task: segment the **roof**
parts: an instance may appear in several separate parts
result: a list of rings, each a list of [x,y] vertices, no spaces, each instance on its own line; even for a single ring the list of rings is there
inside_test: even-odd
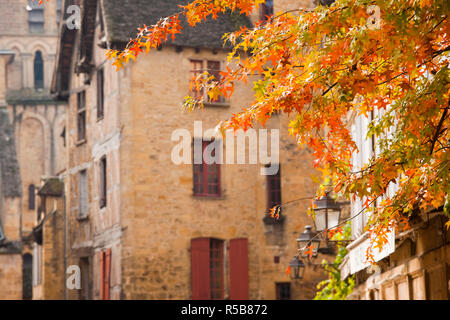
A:
[[[131,37],[135,37],[138,32],[137,28],[141,27],[145,24],[149,26],[157,23],[159,19],[169,16],[180,11],[178,5],[190,2],[185,0],[103,0],[103,13],[106,27],[107,39],[108,43],[127,43]],[[181,22],[183,29],[181,34],[177,34],[175,40],[168,43],[175,45],[200,48],[223,49],[223,42],[222,38],[223,34],[235,31],[242,25],[251,26],[250,20],[246,17],[235,14],[227,13],[218,15],[217,20],[210,18],[194,27],[190,27],[183,16]]]
[[[8,90],[6,94],[6,100],[9,105],[14,105],[18,104],[27,105],[33,105],[52,104],[52,105],[64,103],[63,101],[58,100],[53,96],[49,93],[47,89],[39,91],[32,89],[28,88],[24,88],[19,90]]]
[[[189,0],[99,0],[101,4],[107,44],[109,48],[123,49],[131,38],[137,35],[139,26],[155,24],[161,18],[169,16],[181,10],[177,5],[189,3]],[[77,30],[68,28],[65,23],[61,23],[55,68],[51,88],[51,93],[57,93],[60,98],[67,98],[69,93],[71,68],[74,55],[75,41],[81,41],[83,58],[75,68],[80,72],[90,72],[92,68],[91,63],[92,51],[95,44],[94,34],[95,20],[97,8],[97,0],[82,0],[83,14],[80,33],[82,38],[76,36]],[[181,22],[183,29],[181,34],[177,34],[175,40],[170,40],[165,44],[184,47],[215,49],[224,49],[222,34],[234,31],[244,25],[250,27],[251,23],[248,17],[232,13],[219,14],[217,20],[211,19],[204,21],[193,28],[182,18]],[[65,0],[64,19],[69,17],[66,8],[74,2],[74,0]]]
[[[50,178],[45,181],[44,185],[40,187],[38,191],[38,195],[58,197],[63,195],[64,187],[64,185],[62,181],[57,178]]]
[[[5,107],[0,107],[0,158],[1,188],[3,196],[8,197],[21,197],[21,184],[19,168],[15,146],[13,127],[10,122],[8,111]]]

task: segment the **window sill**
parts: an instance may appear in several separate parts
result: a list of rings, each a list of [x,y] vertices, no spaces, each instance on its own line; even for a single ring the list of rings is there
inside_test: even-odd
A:
[[[230,106],[229,102],[205,102],[203,103],[204,107],[208,107],[225,108],[229,108]]]
[[[96,121],[99,122],[103,120],[104,118],[104,116],[100,116],[102,117],[98,117]]]
[[[87,214],[82,216],[78,216],[77,215],[76,220],[80,222],[89,220],[89,215]]]
[[[192,198],[200,200],[223,200],[227,198],[223,195],[216,196],[210,195],[197,195],[193,194],[192,197]]]
[[[80,140],[75,143],[76,146],[79,146],[84,144],[88,141],[85,139],[81,140]]]
[[[263,219],[262,219],[265,225],[278,225],[283,224],[286,218],[286,216],[280,213],[280,215],[278,219],[270,217],[270,215],[268,214],[265,215]]]

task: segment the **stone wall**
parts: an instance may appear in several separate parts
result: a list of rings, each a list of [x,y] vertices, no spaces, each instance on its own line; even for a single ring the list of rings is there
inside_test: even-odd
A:
[[[64,232],[63,218],[64,210],[62,198],[47,197],[46,201],[47,203],[45,207],[49,209],[47,213],[52,215],[45,222],[43,228],[42,268],[43,282],[43,299],[50,300],[59,300],[64,298],[63,294],[65,283],[65,278],[66,274],[64,269],[63,254],[64,256],[63,247],[63,230]]]
[[[22,259],[21,254],[0,253],[0,300],[22,299]]]

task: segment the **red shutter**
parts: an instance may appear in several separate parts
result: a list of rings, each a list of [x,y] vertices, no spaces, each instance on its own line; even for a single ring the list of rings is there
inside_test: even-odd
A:
[[[101,251],[100,254],[100,284],[100,299],[104,299],[104,275],[105,267],[104,269],[105,261],[105,252]]]
[[[235,300],[245,300],[249,299],[248,269],[248,242],[247,238],[241,238],[237,239],[231,239],[230,242],[229,259],[230,257],[230,299]]]
[[[110,284],[111,264],[111,249],[108,249],[105,253],[105,270],[104,274],[105,278],[104,281],[105,285],[104,292],[105,290],[104,300],[109,300],[110,298]]]
[[[191,289],[192,299],[195,300],[210,299],[211,295],[210,288],[210,238],[198,238],[191,240]]]

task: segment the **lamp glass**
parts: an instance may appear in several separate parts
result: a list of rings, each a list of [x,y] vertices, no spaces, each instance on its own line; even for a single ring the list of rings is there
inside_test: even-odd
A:
[[[340,214],[340,210],[332,210],[328,209],[328,229],[335,228],[339,223]]]
[[[316,230],[317,231],[319,232],[325,230],[327,226],[326,225],[326,210],[320,209],[322,210],[315,210],[314,217],[314,222]]]
[[[289,274],[291,279],[302,279],[303,277],[305,266],[303,262],[297,257],[294,257],[290,262],[289,264],[290,268],[290,274]]]

